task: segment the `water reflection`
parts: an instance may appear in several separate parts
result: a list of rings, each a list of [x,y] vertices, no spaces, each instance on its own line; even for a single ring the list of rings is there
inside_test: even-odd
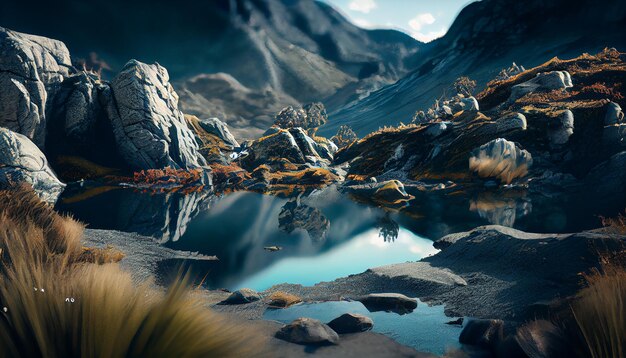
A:
[[[385,242],[391,242],[395,241],[398,236],[399,231],[399,227],[398,223],[391,219],[389,211],[385,215],[377,220],[377,228],[379,228],[379,236],[383,238]]]
[[[284,204],[278,217],[279,228],[287,233],[291,233],[298,228],[306,231],[313,240],[325,240],[326,234],[330,227],[330,222],[323,214],[320,210],[300,203],[300,197],[299,197]]]
[[[499,197],[492,193],[488,192],[478,194],[476,198],[472,199],[469,206],[470,211],[476,212],[483,218],[487,220],[490,224],[514,227],[517,220],[522,218],[530,214],[532,210],[531,201],[522,196],[516,197],[506,196],[508,197]]]

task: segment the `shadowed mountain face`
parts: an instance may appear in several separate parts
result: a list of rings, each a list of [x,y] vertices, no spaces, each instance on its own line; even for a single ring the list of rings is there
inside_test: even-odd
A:
[[[62,40],[75,58],[88,58],[93,51],[116,72],[131,58],[149,63],[158,62],[167,68],[177,90],[192,90],[181,97],[183,110],[201,117],[218,116],[235,125],[235,131],[246,128],[245,136],[250,136],[264,131],[270,123],[268,119],[283,106],[323,99],[348,84],[372,77],[381,77],[386,81],[395,81],[411,69],[409,62],[422,45],[404,33],[388,30],[364,30],[354,26],[328,5],[311,0],[221,0],[203,1],[183,0],[175,2],[163,0],[142,0],[129,2],[121,0],[93,1],[59,0],[52,7],[48,2],[7,0],[0,3],[0,24],[7,28]],[[218,74],[218,80],[206,85],[206,74]],[[234,92],[231,100],[220,98],[219,93]],[[248,130],[250,125],[258,130]]]
[[[590,0],[567,1],[563,0],[543,1],[483,0],[469,5],[463,9],[445,36],[429,44],[428,48],[415,55],[416,65],[415,70],[397,82],[374,92],[363,100],[353,102],[341,107],[331,105],[330,122],[318,131],[324,135],[333,135],[341,124],[350,124],[360,137],[384,125],[394,125],[401,121],[408,123],[416,111],[427,109],[457,77],[468,76],[477,81],[479,88],[495,77],[501,69],[507,68],[514,62],[529,68],[545,62],[555,56],[562,58],[573,58],[583,52],[596,53],[607,47],[615,47],[623,51],[626,46],[626,2],[615,0],[603,2],[601,6]]]

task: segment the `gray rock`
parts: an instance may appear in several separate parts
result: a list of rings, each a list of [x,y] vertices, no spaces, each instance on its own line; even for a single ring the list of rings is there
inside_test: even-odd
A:
[[[346,313],[334,319],[327,325],[336,332],[340,334],[355,333],[364,332],[372,329],[374,324],[372,319],[366,316],[358,314]]]
[[[217,118],[210,118],[206,119],[200,119],[199,123],[202,128],[209,133],[214,135],[224,141],[224,143],[233,147],[238,147],[240,146],[238,142],[235,138],[230,132],[228,128],[227,124],[221,121]]]
[[[276,333],[276,337],[292,343],[308,345],[318,345],[337,344],[340,336],[327,325],[317,320],[309,318],[298,318],[289,324],[283,327]]]
[[[502,138],[497,138],[475,149],[471,154],[469,161],[469,167],[470,171],[475,172],[480,178],[492,178],[497,179],[504,183],[509,184],[516,178],[522,177],[526,175],[533,162],[531,154],[528,151],[518,148],[515,143]]]
[[[426,134],[433,138],[437,138],[447,130],[449,122],[438,122],[434,123],[428,124],[428,128],[426,130]]]
[[[134,169],[146,169],[170,167],[187,169],[201,167],[205,162],[198,151],[198,146],[193,133],[188,127],[182,113],[178,108],[178,97],[170,84],[167,70],[158,64],[148,65],[131,59],[111,83],[111,92],[107,107],[107,111],[112,125],[119,152],[129,166]]]
[[[38,147],[43,148],[45,140],[47,103],[49,99],[53,98],[60,84],[71,66],[70,53],[62,42],[38,36],[23,34],[0,27],[0,125],[29,137]]]
[[[261,297],[259,293],[251,289],[247,288],[243,288],[233,292],[227,299],[222,302],[224,304],[245,304],[257,301],[261,299]]]
[[[520,84],[513,86],[511,90],[511,94],[507,102],[511,103],[529,93],[540,91],[544,92],[561,89],[564,90],[573,86],[570,74],[566,71],[552,71],[548,72],[538,73],[535,78]]]
[[[63,190],[65,185],[57,179],[55,174],[50,167],[45,156],[33,142],[25,136],[5,128],[0,128],[0,188],[6,188],[16,184],[25,183],[30,184],[39,196],[44,200],[48,202],[54,203]]]
[[[503,331],[504,325],[503,320],[475,319],[467,322],[460,335],[459,339],[459,343],[477,346],[488,349],[495,349],[502,340],[504,335]]]
[[[370,312],[383,311],[390,311],[402,314],[412,312],[417,306],[417,300],[398,293],[376,293],[367,295],[358,299]]]
[[[556,145],[562,145],[568,142],[570,137],[574,131],[574,117],[573,113],[569,110],[565,110],[550,124],[550,128],[548,134],[551,144]]]
[[[618,104],[614,102],[610,102],[607,106],[607,110],[605,115],[604,122],[605,125],[613,125],[622,123],[624,118],[624,114],[621,108]]]
[[[479,106],[478,102],[475,97],[471,96],[473,97],[463,98],[459,101],[463,104],[463,110],[468,111],[479,111]]]

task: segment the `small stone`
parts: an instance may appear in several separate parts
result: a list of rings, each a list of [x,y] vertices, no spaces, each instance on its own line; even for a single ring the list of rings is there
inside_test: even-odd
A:
[[[328,326],[336,332],[340,334],[353,333],[364,332],[373,329],[373,323],[372,319],[366,316],[358,314],[346,313],[328,323]]]
[[[385,311],[389,311],[403,314],[412,312],[417,306],[417,300],[398,293],[378,293],[365,296],[358,299],[370,312]]]
[[[446,322],[447,325],[462,325],[464,321],[464,319],[465,318],[461,317],[460,318]]]
[[[227,299],[222,302],[222,304],[245,304],[257,301],[261,299],[261,297],[259,293],[251,289],[247,288],[243,288],[233,292]]]
[[[327,325],[317,320],[309,318],[299,318],[280,329],[276,334],[277,338],[293,343],[307,345],[322,345],[337,344],[339,340],[339,337],[337,333]]]
[[[264,250],[267,251],[274,252],[279,251],[283,248],[282,247],[276,246],[267,246],[269,247],[264,247]]]

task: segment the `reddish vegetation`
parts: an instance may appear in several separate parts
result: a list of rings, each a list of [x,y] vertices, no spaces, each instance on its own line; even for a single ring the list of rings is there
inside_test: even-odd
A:
[[[215,163],[210,165],[213,172],[213,176],[214,184],[218,186],[223,184],[227,185],[229,189],[239,189],[244,180],[250,179],[250,174],[245,170],[235,163],[231,163],[227,165],[219,164]]]
[[[151,169],[139,171],[134,173],[132,178],[124,177],[110,177],[111,181],[129,183],[139,188],[149,191],[162,192],[169,191],[194,192],[204,190],[203,177],[203,169],[192,169],[188,170],[182,169],[174,169],[169,167],[164,169]]]

